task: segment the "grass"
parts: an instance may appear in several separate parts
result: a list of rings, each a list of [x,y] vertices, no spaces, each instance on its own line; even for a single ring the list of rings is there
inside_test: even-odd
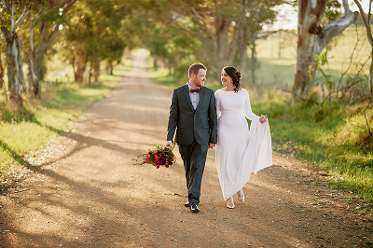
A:
[[[126,71],[130,70],[131,64],[131,60],[126,60],[124,64],[117,65],[114,70],[114,75],[101,74],[99,80],[100,84],[85,85],[81,86],[74,83],[69,84],[65,83],[59,84],[48,82],[42,83],[41,94],[41,99],[29,99],[25,96],[24,103],[25,109],[16,115],[7,103],[3,102],[0,111],[0,175],[5,175],[23,167],[23,157],[26,155],[33,156],[52,139],[57,135],[69,129],[84,111],[100,99],[106,96],[117,84]],[[56,78],[57,82],[61,82],[61,78]]]
[[[338,185],[333,185],[349,190],[354,190],[361,196],[366,198],[373,203],[373,155],[372,150],[365,150],[356,144],[369,133],[365,125],[365,121],[361,115],[349,112],[342,106],[335,104],[310,107],[305,107],[301,105],[291,106],[290,100],[280,101],[273,98],[271,100],[264,101],[256,100],[253,101],[253,108],[256,113],[267,113],[271,124],[271,128],[274,150],[287,153],[292,153],[298,158],[306,161],[311,165],[320,169],[328,171],[330,175],[338,179]],[[372,110],[367,113],[368,116],[373,116]],[[324,116],[320,117],[320,112],[324,112]]]

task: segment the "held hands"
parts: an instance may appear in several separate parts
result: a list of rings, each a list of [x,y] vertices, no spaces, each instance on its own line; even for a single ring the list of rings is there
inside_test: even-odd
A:
[[[208,148],[211,149],[215,147],[216,145],[217,144],[208,143]]]
[[[261,117],[259,119],[260,122],[263,123],[267,120],[267,115],[263,116],[265,115],[261,115]]]

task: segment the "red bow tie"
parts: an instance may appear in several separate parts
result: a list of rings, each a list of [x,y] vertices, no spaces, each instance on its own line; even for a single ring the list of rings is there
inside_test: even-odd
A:
[[[199,93],[200,91],[200,89],[198,88],[196,89],[191,89],[190,92],[192,93],[196,92]]]

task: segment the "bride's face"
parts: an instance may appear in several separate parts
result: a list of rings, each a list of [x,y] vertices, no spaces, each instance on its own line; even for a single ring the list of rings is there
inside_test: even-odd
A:
[[[221,72],[221,78],[222,84],[226,86],[231,85],[233,85],[233,81],[231,77],[227,74],[225,70],[223,69]]]

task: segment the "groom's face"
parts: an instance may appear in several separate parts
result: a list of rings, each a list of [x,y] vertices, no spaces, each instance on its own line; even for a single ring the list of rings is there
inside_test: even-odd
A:
[[[204,85],[204,83],[206,79],[206,70],[202,69],[199,69],[199,71],[197,75],[195,75],[193,73],[194,78],[195,76],[194,82],[197,88],[198,87],[203,87]]]

